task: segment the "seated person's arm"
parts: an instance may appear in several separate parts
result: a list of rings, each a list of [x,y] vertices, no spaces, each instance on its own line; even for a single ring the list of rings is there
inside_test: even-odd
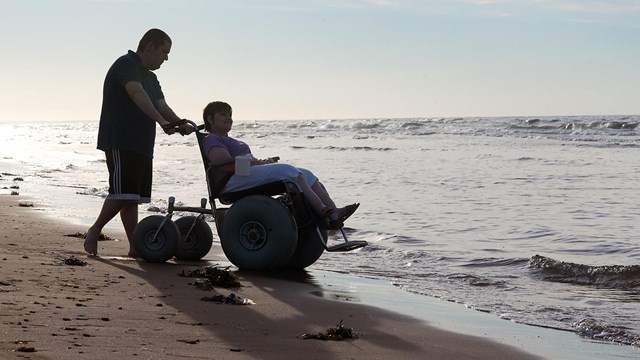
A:
[[[207,157],[211,164],[217,167],[217,169],[223,172],[233,174],[235,171],[235,160],[229,153],[226,149],[219,147],[213,147],[208,151]]]

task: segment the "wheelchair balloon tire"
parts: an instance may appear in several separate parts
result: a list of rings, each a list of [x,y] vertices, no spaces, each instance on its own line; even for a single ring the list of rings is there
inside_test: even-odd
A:
[[[321,240],[319,237],[315,223],[298,229],[298,238],[296,250],[285,266],[290,269],[303,269],[315,263],[321,256],[323,254],[325,249],[324,244],[326,244],[328,238],[327,229],[321,229],[320,231],[323,237]]]
[[[212,247],[213,235],[210,227],[204,220],[200,219],[196,220],[197,216],[186,216],[176,220],[174,224],[178,227],[180,234],[180,241],[175,253],[175,258],[182,260],[199,260],[206,256]]]
[[[160,215],[153,215],[143,219],[137,225],[134,230],[133,236],[134,242],[134,248],[139,256],[143,259],[149,262],[164,262],[170,259],[174,256],[180,240],[180,233],[178,228],[173,221]]]
[[[284,268],[296,249],[298,235],[296,223],[289,209],[276,199],[265,195],[252,195],[243,198],[234,203],[225,214],[221,240],[222,248],[228,260],[240,269],[253,270],[262,270]]]

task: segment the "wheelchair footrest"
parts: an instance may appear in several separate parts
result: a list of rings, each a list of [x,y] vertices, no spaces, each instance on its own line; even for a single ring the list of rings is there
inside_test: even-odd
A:
[[[325,247],[326,251],[331,252],[345,252],[355,250],[364,247],[368,245],[367,241],[347,241],[345,242],[331,246],[327,246]]]

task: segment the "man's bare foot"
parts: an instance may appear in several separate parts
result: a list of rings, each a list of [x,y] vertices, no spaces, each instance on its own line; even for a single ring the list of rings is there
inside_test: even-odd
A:
[[[134,250],[136,249],[131,248],[129,251],[129,252],[127,256],[133,258],[138,258],[140,257],[136,251]]]
[[[84,248],[88,255],[91,256],[97,256],[98,254],[98,244],[99,232],[92,231],[90,228],[87,232],[84,243]]]

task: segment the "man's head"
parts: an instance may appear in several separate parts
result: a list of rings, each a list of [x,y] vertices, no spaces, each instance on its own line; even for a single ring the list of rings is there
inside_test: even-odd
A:
[[[142,60],[143,66],[149,70],[155,70],[159,68],[164,61],[168,60],[168,55],[171,49],[172,42],[169,36],[163,31],[155,28],[147,31],[141,39],[136,52]]]

